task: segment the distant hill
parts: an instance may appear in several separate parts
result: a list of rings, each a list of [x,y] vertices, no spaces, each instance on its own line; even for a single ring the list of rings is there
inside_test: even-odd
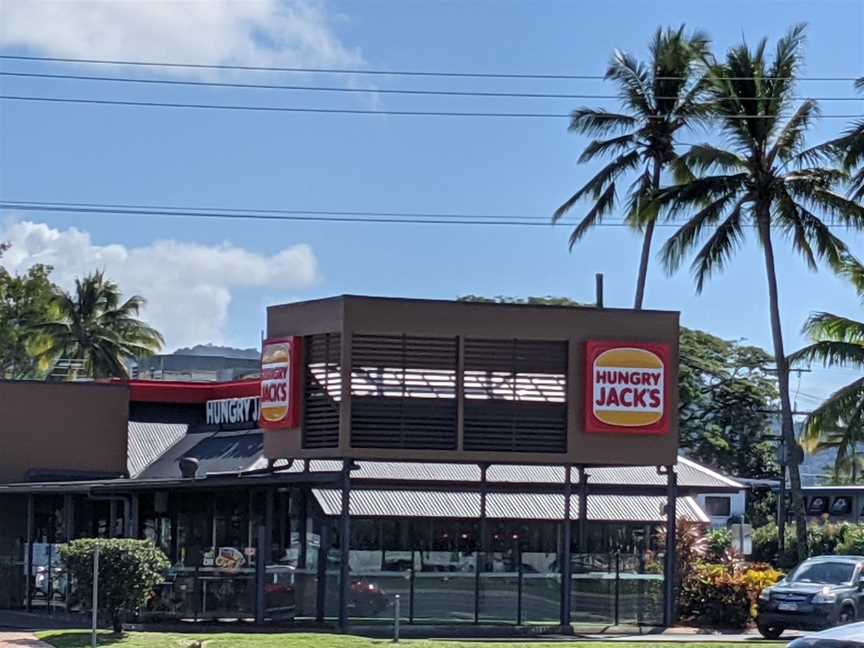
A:
[[[260,356],[260,350],[253,348],[242,349],[233,347],[208,344],[200,344],[192,347],[180,348],[173,352],[173,355],[202,356],[244,359],[258,359]]]

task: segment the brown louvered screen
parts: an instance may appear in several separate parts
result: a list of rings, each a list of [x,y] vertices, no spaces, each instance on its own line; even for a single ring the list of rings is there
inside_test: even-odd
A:
[[[394,448],[455,450],[457,443],[457,414],[456,395],[457,339],[451,338],[355,334],[352,339],[351,414],[351,446],[358,448]]]
[[[303,448],[338,448],[341,392],[340,352],[341,346],[340,336],[337,332],[304,337],[306,361],[305,380],[305,402],[302,442]]]
[[[561,453],[566,452],[566,403],[567,341],[502,340],[466,338],[465,343],[464,404],[464,451],[528,452]]]

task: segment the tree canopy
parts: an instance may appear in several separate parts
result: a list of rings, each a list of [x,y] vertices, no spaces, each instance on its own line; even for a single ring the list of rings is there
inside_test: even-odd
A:
[[[126,366],[129,360],[151,354],[161,347],[163,340],[159,332],[137,318],[145,300],[137,295],[124,300],[117,284],[109,280],[99,271],[77,280],[74,293],[67,293],[51,281],[52,267],[36,264],[22,274],[12,274],[0,263],[0,379],[41,379],[51,375],[58,378],[58,372],[53,370],[61,361],[70,367],[60,372],[65,379],[128,377]],[[0,256],[9,249],[9,245],[0,243]]]

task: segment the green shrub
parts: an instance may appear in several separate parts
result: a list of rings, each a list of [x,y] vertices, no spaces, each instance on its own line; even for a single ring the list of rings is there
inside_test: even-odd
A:
[[[857,524],[855,525],[849,525],[845,532],[841,541],[837,543],[835,553],[847,555],[864,555],[864,526]]]
[[[718,563],[728,561],[732,550],[732,536],[730,530],[726,528],[720,528],[711,530],[706,533],[707,545],[708,544],[706,558],[709,562]]]
[[[679,598],[680,612],[683,618],[701,626],[731,628],[743,628],[749,623],[751,616],[751,603],[745,583],[735,576],[730,567],[726,565],[703,563],[693,565],[689,576],[682,584]]]
[[[864,555],[864,525],[845,523],[826,523],[808,525],[808,555],[813,556],[840,553]],[[797,542],[794,524],[786,524],[786,540],[783,554],[778,556],[778,528],[773,522],[753,530],[753,560],[772,564],[784,569],[790,569],[797,565]]]
[[[822,555],[832,555],[837,553],[837,548],[845,539],[847,532],[853,529],[860,528],[860,526],[844,522],[837,523],[812,524],[808,526],[808,543],[811,556]]]
[[[77,584],[80,596],[91,605],[94,552],[99,547],[99,593],[98,608],[108,611],[114,631],[120,634],[125,615],[146,603],[155,585],[161,582],[170,564],[165,554],[150,541],[126,539],[80,539],[71,542],[61,548],[60,553],[70,575]]]
[[[764,564],[747,564],[737,560],[733,560],[723,564],[697,563],[693,566],[688,577],[682,584],[679,600],[681,614],[684,619],[702,626],[726,628],[745,628],[755,616],[757,602],[761,590],[779,581],[783,574]]]

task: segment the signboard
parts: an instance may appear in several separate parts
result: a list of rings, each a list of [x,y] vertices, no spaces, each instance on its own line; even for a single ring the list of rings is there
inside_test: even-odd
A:
[[[261,428],[272,429],[293,428],[299,426],[303,361],[302,352],[302,337],[291,337],[282,339],[273,339],[265,341],[262,348],[261,387],[259,414],[259,424]]]
[[[206,401],[206,425],[237,425],[246,423],[257,424],[259,417],[259,397],[241,397]]]
[[[597,341],[589,341],[586,345],[586,365],[585,428],[588,433],[648,434],[661,435],[669,432],[669,383],[670,349],[667,344],[655,344]]]

